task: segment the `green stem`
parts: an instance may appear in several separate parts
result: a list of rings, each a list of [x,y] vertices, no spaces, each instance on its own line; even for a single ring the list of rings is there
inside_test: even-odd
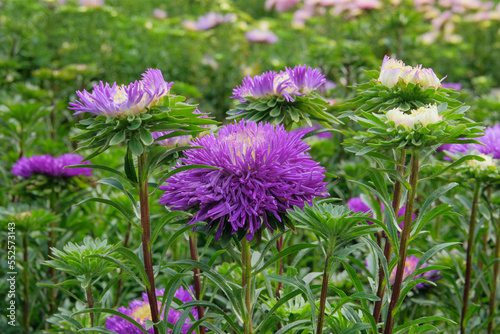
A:
[[[144,260],[144,264],[149,284],[149,288],[147,288],[147,292],[151,313],[151,319],[153,323],[159,323],[158,306],[156,294],[154,273],[153,269],[151,248],[150,247],[150,227],[149,204],[149,200],[147,176],[144,170],[147,158],[145,150],[138,158],[138,179],[139,195],[141,216],[142,238],[142,244]],[[154,325],[154,334],[159,334],[159,329]]]
[[[196,267],[192,269],[193,273],[195,296],[197,300],[201,300],[201,280],[199,275],[200,273],[200,269]],[[191,260],[198,261],[198,254],[196,240],[196,236],[192,231],[189,235],[189,240]],[[202,305],[197,306],[198,315],[198,319],[204,318],[204,310]],[[205,334],[206,330],[205,327],[200,327],[200,334]]]
[[[327,255],[325,262],[324,270],[323,275],[322,286],[320,300],[319,312],[318,316],[317,329],[316,334],[322,334],[323,332],[323,326],[325,314],[326,302],[328,286],[329,277],[328,272],[329,260],[331,256],[332,255]]]
[[[462,305],[461,319],[460,324],[461,334],[465,334],[465,323],[464,325],[465,318],[468,308],[471,278],[472,268],[472,254],[474,247],[474,235],[476,223],[476,219],[478,208],[479,195],[480,195],[481,182],[478,180],[475,185],[474,191],[474,195],[472,204],[471,215],[469,224],[469,228],[467,250],[465,278],[463,294]]]
[[[376,324],[381,320],[381,313],[385,291],[385,287],[384,280],[385,277],[382,265],[380,262],[379,267],[379,284],[377,292],[377,296],[381,299],[375,303],[373,314]],[[394,185],[394,194],[392,203],[392,207],[397,217],[399,212],[401,197],[402,185],[398,179],[396,179]],[[398,162],[401,163],[397,166],[397,170],[403,178],[404,174],[406,157],[406,150],[402,148],[399,158]],[[389,265],[390,261],[392,250],[391,244],[387,236],[385,236],[384,257]]]
[[[246,309],[248,314],[248,318],[244,325],[244,334],[251,334],[253,330],[252,327],[252,311],[251,288],[251,278],[252,274],[251,257],[251,249],[249,244],[245,237],[244,237],[241,242],[242,249],[241,254],[242,255],[243,271],[242,287],[245,291],[245,301]]]
[[[92,293],[92,289],[90,284],[86,289],[86,295],[88,307],[90,309],[94,308],[94,303]],[[94,327],[94,313],[90,313],[91,325],[91,327]]]
[[[408,194],[404,219],[404,224],[401,236],[396,276],[391,299],[385,324],[384,334],[392,334],[395,319],[395,315],[393,312],[399,300],[405,267],[408,247],[409,240],[410,236],[416,191],[418,181],[419,163],[419,151],[415,149],[412,150],[410,183],[411,188]]]
[[[489,305],[489,316],[492,317],[495,312],[495,303],[496,297],[497,281],[499,273],[499,269],[500,265],[499,260],[494,265],[493,275]],[[498,260],[500,258],[500,217],[497,223],[495,253],[495,260]],[[488,334],[493,334],[494,320],[493,317],[488,326]]]
[[[282,235],[276,243],[276,247],[279,254],[282,251],[284,242],[284,238]],[[278,283],[275,295],[277,301],[279,301],[280,297],[280,291],[282,287],[282,282],[278,282]],[[278,273],[281,277],[283,274],[283,258],[281,258],[278,265],[279,266],[278,271]],[[278,322],[277,327],[278,330],[282,329],[281,322]]]

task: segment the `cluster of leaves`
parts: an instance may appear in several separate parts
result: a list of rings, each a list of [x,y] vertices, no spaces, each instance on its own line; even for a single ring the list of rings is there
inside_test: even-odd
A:
[[[227,112],[227,119],[244,119],[257,122],[267,122],[275,124],[282,124],[287,128],[294,124],[300,124],[305,123],[312,127],[312,121],[320,122],[322,124],[329,127],[333,124],[337,124],[341,123],[338,119],[327,111],[328,103],[324,98],[314,92],[303,96],[294,96],[295,102],[287,101],[282,97],[274,97],[271,99],[256,99],[248,98],[247,102],[237,104],[235,107]]]

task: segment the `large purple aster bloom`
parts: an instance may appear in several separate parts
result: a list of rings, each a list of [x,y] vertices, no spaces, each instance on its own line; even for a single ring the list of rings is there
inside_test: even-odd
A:
[[[484,145],[476,144],[446,144],[440,147],[440,150],[444,150],[453,153],[459,153],[466,154],[473,151],[477,151],[481,154],[492,155],[494,159],[500,159],[500,124],[494,125],[496,126],[486,128],[484,136],[475,139]],[[448,157],[445,157],[446,160],[452,160]]]
[[[414,272],[420,259],[414,256],[410,256],[406,258],[405,266],[403,274],[403,280]],[[417,275],[412,279],[415,280],[419,278],[424,278],[432,281],[436,281],[440,279],[439,272],[438,270],[432,270],[427,272]],[[393,270],[390,276],[389,282],[394,285],[397,269],[397,265]],[[422,288],[428,284],[420,283],[415,286],[417,289]],[[429,267],[425,263],[421,268]]]
[[[134,300],[130,302],[128,307],[119,307],[118,312],[128,316],[135,320],[145,328],[146,320],[151,320],[151,313],[148,298],[146,293],[142,293],[142,300]],[[106,328],[119,334],[142,334],[142,331],[131,323],[124,319],[118,316],[113,316],[106,319]],[[193,300],[193,299],[189,291],[180,287],[173,296],[185,303]],[[170,308],[168,315],[167,323],[174,325],[182,315],[182,312]],[[181,332],[183,334],[187,334],[191,325],[189,322],[183,324]],[[198,320],[198,313],[196,308],[192,308],[191,312],[194,318]],[[160,290],[156,290],[156,296],[163,296],[164,293],[164,289]],[[154,334],[154,329],[150,328],[147,332],[151,334]],[[158,309],[161,309],[161,302],[158,302]],[[163,320],[163,314],[161,314],[161,320]],[[195,333],[193,330],[190,334]]]
[[[168,83],[164,79],[160,70],[156,69],[149,69],[142,75],[142,79],[131,83],[127,86],[123,85],[119,86],[115,83],[110,85],[101,81],[98,85],[94,85],[91,93],[85,90],[76,92],[79,99],[72,103],[68,109],[74,110],[76,114],[87,112],[97,116],[102,115],[109,117],[114,117],[136,115],[144,112],[149,108],[157,104],[162,97],[168,94],[173,82]]]
[[[82,164],[88,164],[91,162],[82,162],[83,157],[75,154],[65,154],[56,158],[53,157],[47,154],[48,155],[43,155],[28,157],[30,158],[24,157],[20,158],[13,166],[11,170],[12,174],[28,178],[35,174],[41,174],[60,178],[77,176],[81,175],[88,176],[92,175],[92,168],[65,168],[66,166]]]
[[[159,203],[169,206],[177,210],[186,210],[192,208],[199,210],[190,222],[207,221],[209,227],[217,227],[216,238],[220,237],[224,230],[228,233],[245,232],[248,240],[252,240],[254,233],[260,229],[263,224],[273,231],[268,221],[268,216],[281,221],[280,216],[295,205],[302,207],[305,202],[311,203],[314,197],[325,196],[324,169],[307,154],[309,147],[301,138],[301,133],[288,133],[281,124],[277,126],[266,123],[258,123],[243,120],[238,123],[229,124],[220,129],[218,135],[212,134],[195,140],[190,144],[207,148],[185,151],[187,158],[179,159],[186,165],[200,164],[219,167],[219,170],[207,169],[196,169],[180,172],[168,180],[168,185],[159,188],[165,191]]]

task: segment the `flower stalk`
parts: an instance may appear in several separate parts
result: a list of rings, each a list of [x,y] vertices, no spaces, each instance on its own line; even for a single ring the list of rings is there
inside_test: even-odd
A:
[[[193,271],[194,290],[196,299],[201,301],[201,280],[199,276],[200,272],[199,268],[194,267],[192,271]],[[196,240],[196,236],[192,231],[189,235],[190,254],[193,261],[198,261],[198,254]],[[203,306],[199,305],[197,307],[198,315],[199,320],[204,317],[204,311]],[[200,334],[205,334],[206,332],[205,327],[200,327]]]
[[[253,330],[252,327],[252,311],[251,288],[251,278],[252,274],[251,257],[251,251],[250,244],[244,236],[241,242],[242,250],[241,252],[243,268],[243,272],[242,287],[245,292],[245,301],[246,309],[248,314],[248,318],[244,325],[244,334],[251,334]]]
[[[416,190],[418,182],[419,160],[419,151],[416,149],[412,149],[410,184],[411,188],[407,198],[403,229],[401,235],[399,254],[399,260],[397,266],[396,276],[393,288],[393,292],[389,306],[385,327],[384,334],[391,334],[393,329],[395,319],[395,315],[393,312],[399,300],[400,296],[403,278],[407,255],[408,245],[410,236],[414,207],[414,203],[416,195]]]
[[[86,295],[88,307],[90,309],[94,308],[94,303],[92,293],[92,288],[90,284],[86,289]],[[94,327],[94,313],[90,313],[91,327]]]
[[[496,261],[494,265],[492,282],[490,298],[489,303],[489,316],[492,318],[495,312],[495,307],[496,293],[498,276],[499,274],[500,264],[498,260],[500,257],[500,217],[497,223],[496,236],[495,252],[494,253]],[[488,334],[492,334],[494,326],[494,319],[493,317],[488,325]]]
[[[319,314],[318,315],[317,329],[316,333],[318,334],[322,334],[323,332],[323,327],[324,319],[325,315],[326,301],[328,286],[329,274],[328,276],[329,261],[331,256],[330,254],[326,257],[324,270],[322,284],[320,300]]]
[[[144,170],[147,158],[146,151],[138,156],[138,182],[140,206],[142,234],[142,243],[145,269],[149,284],[146,292],[147,292],[151,313],[151,319],[153,323],[159,323],[158,306],[156,294],[151,250],[150,245],[150,227],[149,204],[149,199],[147,177]],[[154,334],[159,334],[158,328],[155,325],[154,330]]]
[[[465,326],[464,322],[468,307],[470,288],[472,269],[472,254],[474,247],[474,235],[476,224],[476,217],[477,215],[479,198],[481,186],[481,182],[478,180],[475,185],[473,198],[471,215],[469,225],[469,229],[467,249],[465,278],[463,294],[462,305],[461,319],[460,324],[461,334],[465,334]]]
[[[383,299],[385,292],[385,285],[383,281],[385,277],[381,262],[379,265],[379,284],[377,292],[377,297],[381,298],[375,304],[373,314],[376,324],[381,320],[381,312],[383,303]],[[400,206],[402,185],[398,179],[396,179],[394,185],[394,196],[393,194],[392,208],[396,214],[399,210]],[[396,167],[401,176],[404,176],[405,165],[406,155],[406,151],[404,148],[400,153],[399,161],[397,161],[401,164]],[[385,236],[384,256],[388,264],[390,261],[392,250],[391,244],[387,236]]]

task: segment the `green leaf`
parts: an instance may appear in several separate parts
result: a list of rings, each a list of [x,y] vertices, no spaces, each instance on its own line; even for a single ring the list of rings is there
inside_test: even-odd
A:
[[[439,316],[431,316],[427,317],[423,317],[415,320],[408,321],[401,325],[395,328],[394,328],[393,332],[396,333],[402,332],[403,330],[408,328],[414,325],[418,325],[423,324],[429,322],[436,321],[449,322],[452,324],[456,325],[456,322],[453,321],[449,319]]]
[[[110,145],[115,145],[120,143],[124,141],[126,137],[126,135],[125,130],[122,130],[118,132],[111,138]]]
[[[132,154],[129,145],[127,145],[127,150],[126,154],[124,158],[124,168],[126,176],[127,179],[133,184],[137,184],[138,182],[137,174],[134,165]]]
[[[76,205],[80,205],[90,201],[98,202],[110,205],[117,209],[128,221],[140,229],[140,225],[138,225],[128,211],[121,205],[111,200],[102,198],[97,198],[93,197],[95,198],[88,198],[76,204]]]
[[[129,141],[128,143],[128,147],[129,147],[132,154],[136,156],[142,155],[144,148],[142,144],[137,138],[136,136],[132,136]]]
[[[261,272],[269,266],[284,257],[301,250],[303,249],[312,248],[316,248],[317,246],[318,245],[308,244],[297,244],[299,245],[294,245],[286,248],[277,254],[276,254],[272,257],[260,267],[254,269],[252,275],[255,275]]]
[[[142,142],[145,146],[150,146],[154,141],[154,139],[152,135],[146,128],[142,127],[139,130],[139,135]]]

